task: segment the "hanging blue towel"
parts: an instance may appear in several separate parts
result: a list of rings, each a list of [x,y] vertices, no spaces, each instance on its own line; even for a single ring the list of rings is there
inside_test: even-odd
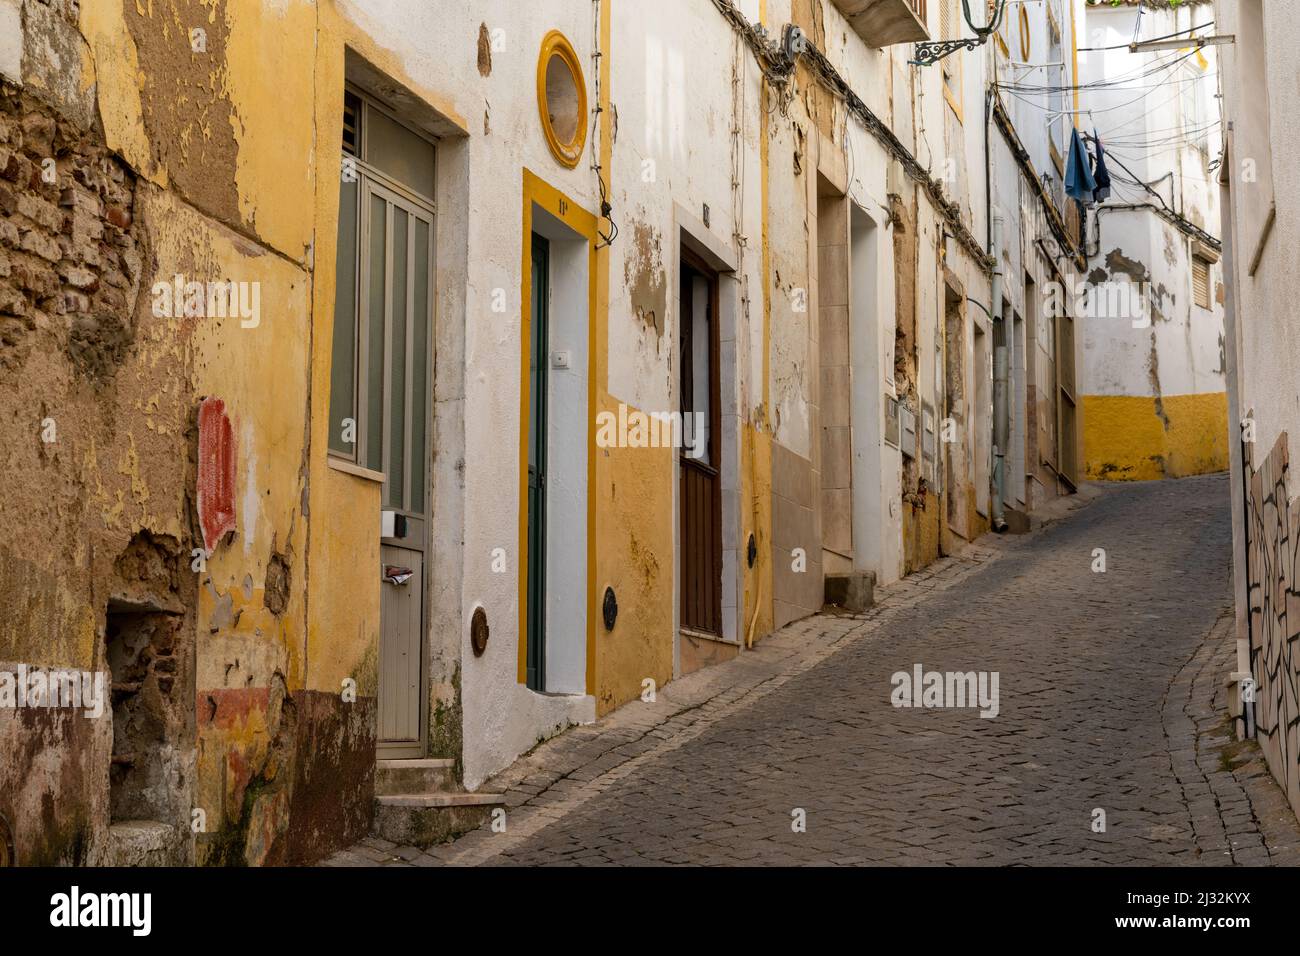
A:
[[[1105,163],[1105,152],[1102,142],[1094,129],[1093,139],[1096,149],[1093,175],[1096,185],[1094,196],[1095,201],[1100,203],[1108,199],[1111,193],[1111,178]]]
[[[1067,194],[1078,201],[1090,204],[1094,202],[1094,196],[1097,186],[1090,169],[1089,156],[1077,129],[1072,129],[1072,134],[1065,176],[1065,182]]]

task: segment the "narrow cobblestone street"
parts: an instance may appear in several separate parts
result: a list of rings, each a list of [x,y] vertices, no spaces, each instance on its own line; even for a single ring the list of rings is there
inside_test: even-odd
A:
[[[485,828],[426,852],[372,838],[329,860],[333,865],[552,864],[1295,864],[1300,861],[1300,833],[1254,746],[1233,741],[1222,684],[1232,666],[1227,476],[1087,489],[1092,501],[1027,537],[991,538],[881,592],[881,603],[859,618],[819,616],[783,629],[737,661],[693,675],[660,691],[655,704],[632,703],[594,726],[578,728],[544,744],[487,786],[507,793],[507,831]],[[891,707],[891,674],[924,670],[998,672],[999,714],[982,720],[977,709]],[[795,808],[806,810],[806,833],[792,830]],[[1093,832],[1094,810],[1105,810],[1106,832]],[[1105,573],[1092,570],[1097,548],[1105,550]]]

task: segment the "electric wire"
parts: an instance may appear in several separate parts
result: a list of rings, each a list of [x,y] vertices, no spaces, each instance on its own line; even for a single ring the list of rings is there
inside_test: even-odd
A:
[[[1205,23],[1162,36],[1149,38],[1145,40],[1136,40],[1136,34],[1132,43],[1101,47],[1080,47],[1078,52],[1096,52],[1126,49],[1130,49],[1133,43],[1156,42],[1176,38],[1189,33],[1193,33],[1200,29],[1214,25],[1215,21],[1211,20]]]

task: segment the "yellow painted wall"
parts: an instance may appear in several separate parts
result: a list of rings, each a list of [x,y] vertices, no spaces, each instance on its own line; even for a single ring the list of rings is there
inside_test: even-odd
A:
[[[194,802],[208,813],[209,833],[230,829],[246,850],[199,843],[197,859],[259,862],[288,822],[290,790],[276,788],[287,774],[272,760],[272,737],[295,732],[292,723],[278,727],[283,696],[316,691],[337,702],[344,678],[356,677],[360,698],[375,696],[379,607],[378,544],[379,484],[327,466],[329,383],[345,46],[351,48],[439,109],[446,99],[410,80],[395,54],[380,49],[333,1],[206,8],[207,51],[190,52],[169,5],[102,2],[82,5],[80,25],[92,54],[82,78],[93,81],[108,143],[148,182],[138,193],[136,214],[151,242],[141,289],[177,274],[199,280],[225,279],[260,284],[261,325],[242,329],[238,318],[141,322],[136,348],[157,377],[159,394],[136,409],[192,408],[206,395],[225,399],[236,439],[236,535],[217,548],[200,580],[196,626],[199,753]],[[189,517],[176,510],[176,488],[149,487],[147,466],[161,422],[147,421],[150,435],[121,434],[111,447],[89,446],[88,492],[106,524],[148,528],[189,541]],[[278,615],[266,606],[264,585],[273,552],[288,562],[288,605]],[[254,776],[273,787],[247,820],[244,787]],[[125,468],[131,499],[95,475]],[[78,614],[77,644],[88,647],[90,620]]]
[[[652,678],[660,688],[671,679],[673,667],[674,536],[672,487],[674,450],[670,448],[595,448],[598,478],[597,519],[597,585],[591,612],[596,628],[594,645],[596,710],[599,715],[641,695],[643,679]],[[614,631],[607,632],[599,615],[605,587],[613,587],[618,599],[619,613]],[[618,413],[618,401],[602,392],[598,412]]]
[[[1085,475],[1089,480],[1147,480],[1182,477],[1228,470],[1228,413],[1226,392],[1163,397],[1159,400],[1145,396],[1083,396]]]

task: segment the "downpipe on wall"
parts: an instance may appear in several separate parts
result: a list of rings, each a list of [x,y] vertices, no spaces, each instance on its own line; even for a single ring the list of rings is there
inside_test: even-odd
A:
[[[1004,504],[1006,451],[1009,441],[1008,362],[1005,328],[1003,324],[1004,275],[1000,255],[1003,219],[995,214],[991,221],[992,244],[989,251],[995,261],[992,283],[992,320],[995,327],[992,331],[996,333],[993,361],[993,444],[991,522],[994,531],[1003,532],[1007,527]]]

